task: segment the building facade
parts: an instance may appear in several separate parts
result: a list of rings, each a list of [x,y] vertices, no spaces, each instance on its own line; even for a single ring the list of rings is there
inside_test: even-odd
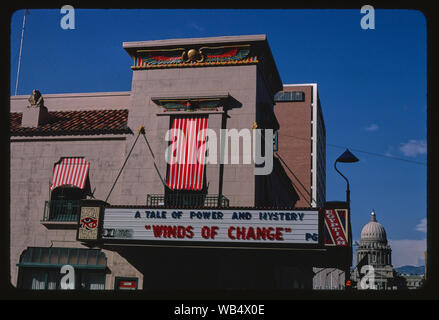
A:
[[[10,170],[11,188],[10,204],[11,230],[10,236],[11,250],[11,283],[20,288],[59,288],[60,273],[59,267],[66,264],[77,265],[84,277],[84,281],[77,275],[78,282],[83,282],[85,288],[113,287],[114,278],[108,277],[105,268],[111,262],[115,271],[138,278],[139,273],[116,253],[89,248],[76,241],[77,218],[80,200],[89,198],[105,199],[120,168],[124,155],[125,142],[131,131],[126,127],[130,92],[113,92],[93,94],[44,94],[44,104],[48,111],[45,118],[35,113],[28,100],[29,96],[11,97],[11,140],[10,144],[11,166]],[[62,158],[71,159],[85,159],[90,166],[86,173],[81,177],[85,179],[84,187],[68,185],[52,189],[55,168]],[[28,117],[35,122],[22,127],[23,118]],[[99,257],[92,265],[88,258],[88,254]]]
[[[418,289],[422,287],[425,282],[425,275],[413,275],[403,274],[399,274],[399,276],[405,280],[405,286],[403,286],[407,289]]]
[[[20,289],[60,289],[61,267],[71,265],[75,271],[75,288],[87,290],[139,289],[148,290],[202,289],[312,289],[313,267],[331,265],[333,257],[324,247],[320,208],[325,200],[324,127],[316,85],[286,86],[283,91],[303,91],[305,99],[297,111],[303,130],[288,132],[285,121],[289,102],[275,102],[275,96],[283,87],[265,35],[130,42],[122,44],[133,60],[132,90],[127,92],[60,94],[42,94],[35,90],[31,95],[11,97],[11,205],[11,283]],[[168,209],[202,208],[205,213],[222,217],[222,210],[238,207],[243,220],[260,208],[278,208],[275,216],[298,220],[292,209],[298,209],[300,219],[310,216],[313,231],[305,231],[292,241],[293,246],[251,247],[236,246],[232,249],[213,245],[173,245],[177,242],[105,241],[116,234],[128,238],[137,232],[144,234],[152,226],[143,224],[140,229],[112,229],[108,227],[107,208],[115,213],[133,209],[133,216],[122,215],[124,226],[140,222],[143,214],[157,224]],[[255,155],[255,148],[250,152],[244,147],[254,144],[255,137],[260,139],[260,161],[244,161]],[[275,235],[260,227],[262,240],[284,240],[280,231]],[[229,238],[244,237],[244,228],[229,227]],[[306,144],[288,143],[290,134],[306,139]],[[284,220],[276,230],[284,230],[289,222]],[[259,218],[271,216],[273,212],[259,212]],[[296,159],[292,148],[303,155]],[[180,229],[175,229],[174,237],[180,237]],[[270,153],[273,144],[279,155]],[[257,235],[247,233],[245,241]],[[269,132],[278,132],[271,141]],[[268,167],[268,173],[257,174]]]

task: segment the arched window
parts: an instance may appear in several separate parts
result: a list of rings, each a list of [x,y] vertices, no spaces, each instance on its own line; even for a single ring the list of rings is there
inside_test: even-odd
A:
[[[54,189],[51,193],[51,199],[49,200],[77,200],[86,199],[86,198],[88,194],[87,190],[78,188],[79,187],[69,185],[65,185]]]

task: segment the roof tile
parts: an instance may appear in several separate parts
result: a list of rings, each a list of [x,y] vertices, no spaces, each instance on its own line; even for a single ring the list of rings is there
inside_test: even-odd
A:
[[[118,110],[98,110],[76,111],[55,111],[49,112],[49,118],[48,122],[37,127],[21,127],[22,113],[10,113],[10,131],[12,136],[44,136],[48,135],[52,136],[61,135],[83,135],[110,134],[133,133],[127,126],[128,112],[127,108]]]

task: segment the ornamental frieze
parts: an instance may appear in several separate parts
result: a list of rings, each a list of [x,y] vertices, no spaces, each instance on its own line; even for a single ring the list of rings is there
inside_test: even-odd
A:
[[[219,65],[244,64],[250,64],[258,62],[256,55],[251,54],[251,50],[250,45],[234,45],[230,46],[207,47],[195,48],[177,48],[169,49],[147,50],[137,50],[132,68],[133,69],[157,68],[176,67],[204,66]]]
[[[224,99],[216,98],[192,98],[190,99],[156,99],[155,103],[163,108],[165,112],[174,111],[218,111],[218,108],[224,104]]]

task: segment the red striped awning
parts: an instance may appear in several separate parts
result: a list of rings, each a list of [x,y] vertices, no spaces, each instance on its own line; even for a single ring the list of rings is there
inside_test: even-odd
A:
[[[63,158],[56,164],[53,172],[53,176],[50,189],[52,190],[60,186],[66,185],[70,185],[75,186],[81,189],[84,189],[90,165],[84,158],[73,157],[75,158]]]
[[[171,137],[172,137],[168,169],[167,186],[173,190],[193,190],[197,191],[203,189],[204,163],[206,148],[205,144],[206,140],[206,132],[208,120],[207,116],[183,116],[171,118]]]

